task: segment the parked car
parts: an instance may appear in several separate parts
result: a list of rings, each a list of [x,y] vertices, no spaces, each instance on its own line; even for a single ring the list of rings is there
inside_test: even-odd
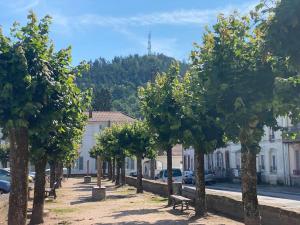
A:
[[[193,186],[196,182],[195,173],[193,170],[192,174],[188,174],[188,175],[183,177],[183,179],[182,183],[187,184],[193,184]],[[215,175],[211,172],[205,171],[205,183],[208,184],[212,184],[216,182]]]
[[[11,179],[10,175],[10,172],[5,169],[0,169],[0,180],[9,181],[9,183]]]
[[[172,176],[173,182],[182,182],[182,173],[180,169],[173,168],[172,171]],[[158,176],[158,178],[160,181],[167,182],[168,177],[167,170],[161,170]]]
[[[137,177],[137,172],[131,172],[130,171],[129,176],[136,177]]]
[[[11,192],[10,191],[10,188],[11,186],[9,181],[4,180],[0,180],[0,194],[7,193]]]
[[[10,172],[10,168],[2,168],[4,169],[0,169],[0,180],[5,180],[10,182],[11,180]],[[28,176],[28,180],[29,182],[33,182],[34,178],[29,175]]]
[[[185,184],[192,184],[194,179],[194,172],[192,171],[184,171],[183,174],[182,183]]]

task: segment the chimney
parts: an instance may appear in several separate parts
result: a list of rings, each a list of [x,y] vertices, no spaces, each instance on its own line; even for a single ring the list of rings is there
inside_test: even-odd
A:
[[[91,114],[93,114],[92,110],[89,110],[89,118],[92,118],[93,115]]]

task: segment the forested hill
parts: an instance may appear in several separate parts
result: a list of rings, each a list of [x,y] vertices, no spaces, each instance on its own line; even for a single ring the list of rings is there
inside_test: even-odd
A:
[[[167,70],[170,65],[175,59],[161,54],[155,55],[146,55],[142,56],[136,55],[132,55],[125,57],[116,57],[111,61],[101,58],[95,60],[90,62],[90,70],[83,74],[81,78],[77,79],[78,86],[82,89],[93,88],[94,92],[93,106],[94,110],[119,110],[137,118],[140,117],[140,113],[137,98],[137,88],[150,80],[153,80],[157,72],[163,72]],[[183,74],[186,71],[188,66],[186,63],[181,63],[181,69]]]

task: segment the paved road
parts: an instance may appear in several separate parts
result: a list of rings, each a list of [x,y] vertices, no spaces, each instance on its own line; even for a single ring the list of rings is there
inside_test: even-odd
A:
[[[258,195],[279,198],[288,199],[293,200],[300,201],[300,188],[282,187],[276,186],[258,185]],[[211,185],[207,185],[207,189],[214,190],[218,190],[234,192],[240,193],[241,189],[240,185],[236,184],[222,183],[216,183],[218,184]],[[196,188],[192,185],[186,185],[192,188]]]
[[[269,205],[289,210],[295,211],[300,213],[300,194],[299,189],[295,188],[284,187],[262,186],[258,186],[258,199],[260,204]],[[240,185],[232,184],[228,184],[216,184],[207,186],[207,193],[231,197],[237,199],[241,200],[241,190]],[[195,186],[191,185],[184,185],[190,188],[195,189]]]

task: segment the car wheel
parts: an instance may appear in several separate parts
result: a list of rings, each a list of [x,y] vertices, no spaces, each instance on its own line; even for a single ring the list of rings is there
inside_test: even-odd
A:
[[[0,195],[5,193],[4,190],[0,189]]]

